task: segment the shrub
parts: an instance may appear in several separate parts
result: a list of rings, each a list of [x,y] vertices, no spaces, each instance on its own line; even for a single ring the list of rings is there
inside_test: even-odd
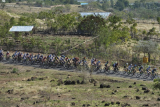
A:
[[[18,69],[17,68],[13,68],[12,73],[17,73],[18,71]]]
[[[154,79],[154,84],[153,85],[154,89],[160,89],[160,78],[156,79]]]

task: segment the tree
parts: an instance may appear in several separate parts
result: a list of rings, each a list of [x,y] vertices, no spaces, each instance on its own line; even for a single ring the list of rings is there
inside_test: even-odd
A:
[[[136,50],[138,52],[143,52],[145,56],[145,53],[149,54],[148,55],[148,60],[150,63],[151,55],[151,54],[156,53],[158,53],[158,43],[156,42],[154,42],[150,40],[148,41],[138,41],[137,45],[134,46],[134,50]]]
[[[130,6],[129,5],[129,1],[127,0],[118,0],[115,5],[115,8],[121,11],[126,7]]]
[[[159,25],[159,33],[160,31],[160,17],[157,17],[157,21]]]
[[[112,0],[110,0],[111,4],[112,9],[114,6],[114,1]]]
[[[103,18],[99,15],[91,15],[84,17],[82,21],[79,23],[78,28],[79,32],[84,33],[88,33],[93,36],[94,35],[96,35],[99,31],[100,33],[100,28],[105,27],[106,26],[106,22],[104,18]]]
[[[102,8],[105,12],[107,9],[108,7],[109,9],[110,5],[109,1],[106,2],[105,2],[102,4]]]
[[[149,37],[150,35],[150,40],[152,35],[153,36],[157,34],[156,32],[156,28],[153,27],[152,30],[151,28],[147,34]]]

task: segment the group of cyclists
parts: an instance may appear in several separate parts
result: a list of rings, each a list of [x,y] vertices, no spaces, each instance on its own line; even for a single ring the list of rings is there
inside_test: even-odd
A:
[[[156,74],[155,74],[157,70],[157,68],[150,69],[152,68],[148,65],[148,67],[146,68],[142,67],[144,66],[142,65],[138,67],[135,63],[135,65],[130,64],[130,66],[127,62],[124,67],[124,71],[126,71],[123,73],[126,73],[134,75],[136,72],[137,71],[139,71],[139,75],[137,76],[141,76],[142,74],[146,74],[147,77],[151,76],[151,78],[154,78]]]
[[[86,57],[83,57],[81,61],[80,58],[76,57],[75,57],[72,59],[63,55],[62,54],[59,58],[58,56],[54,54],[50,54],[46,56],[42,54],[38,53],[37,55],[30,54],[28,53],[24,53],[19,51],[18,53],[17,51],[12,55],[12,59],[13,63],[15,61],[22,62],[27,64],[28,63],[33,64],[38,63],[41,65],[39,66],[45,65],[50,66],[50,67],[54,65],[59,65],[64,66],[67,68],[71,67],[72,65],[76,68],[80,65],[87,67],[89,69],[88,63],[87,62]],[[146,72],[149,77],[150,74],[154,75],[157,70],[156,68],[153,68],[152,71],[150,66],[146,69],[146,71],[142,65],[140,66],[130,64],[130,66],[127,62],[124,66],[124,75],[125,73],[134,75],[138,70],[140,75]],[[89,68],[94,68],[94,71],[102,71],[102,66],[101,61],[96,59],[97,58],[92,58],[91,61],[91,67]],[[115,73],[119,71],[119,69],[118,62],[112,62],[113,71],[115,72]],[[109,62],[108,61],[104,64],[104,67],[103,71],[105,72],[109,72],[110,70]],[[2,60],[4,56],[3,51],[1,48],[0,53],[0,60]],[[8,50],[6,53],[6,60],[9,60],[10,58],[10,54]]]

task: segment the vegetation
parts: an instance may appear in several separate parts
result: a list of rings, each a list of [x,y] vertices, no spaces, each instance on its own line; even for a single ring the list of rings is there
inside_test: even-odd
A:
[[[90,76],[86,73],[77,73],[73,72],[59,71],[47,69],[40,69],[32,67],[23,66],[17,65],[16,67],[19,71],[19,76],[15,73],[10,73],[15,66],[7,64],[7,65],[0,63],[0,67],[1,71],[0,72],[1,76],[0,81],[7,84],[0,84],[1,97],[0,102],[0,106],[6,107],[19,105],[24,106],[59,106],[74,105],[79,107],[85,105],[96,106],[104,106],[108,104],[111,106],[119,106],[128,105],[136,107],[142,106],[148,104],[151,106],[158,106],[159,102],[158,100],[159,96],[159,90],[155,90],[153,86],[154,82],[125,79],[113,77],[98,75],[94,75]],[[76,84],[67,84],[66,81],[74,81]],[[102,88],[102,84],[111,86],[108,88]],[[84,79],[86,82],[82,82]],[[101,89],[100,87],[101,84]],[[145,90],[150,90],[148,91]]]

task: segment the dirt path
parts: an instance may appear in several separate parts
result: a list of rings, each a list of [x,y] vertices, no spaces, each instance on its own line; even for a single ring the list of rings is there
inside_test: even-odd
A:
[[[136,80],[145,81],[154,81],[149,78],[140,78],[142,77],[138,78],[134,75],[135,76],[129,76],[122,73],[124,72],[120,71],[117,73],[113,73],[113,71],[112,71],[108,74],[109,73],[98,72],[94,72],[91,74],[96,75],[104,75],[108,76],[113,77],[123,78]],[[21,63],[13,64],[9,63],[11,62],[2,61],[4,62],[0,62],[1,63],[3,63],[5,65],[9,65],[13,66],[14,64],[15,68],[17,65],[20,70],[21,68],[21,71],[28,69],[30,70],[35,69],[45,69],[43,68],[38,65],[29,65],[31,66],[27,65],[22,65]],[[74,69],[67,70],[62,68],[48,68],[51,69],[59,71],[73,72],[77,72],[82,73],[81,71],[77,71]],[[160,79],[160,74],[159,77]]]

